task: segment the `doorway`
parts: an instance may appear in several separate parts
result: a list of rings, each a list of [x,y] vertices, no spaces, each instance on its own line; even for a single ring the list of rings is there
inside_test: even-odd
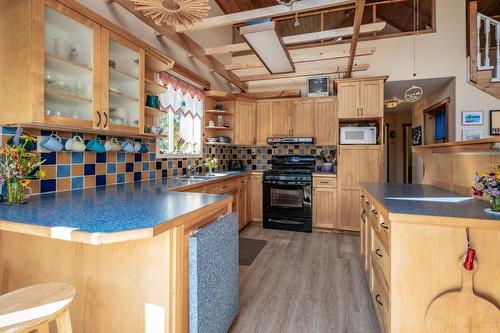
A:
[[[412,169],[413,163],[412,148],[412,123],[407,123],[402,125],[403,129],[403,168],[404,168],[403,173],[403,182],[407,184],[412,184],[412,179],[413,175]]]

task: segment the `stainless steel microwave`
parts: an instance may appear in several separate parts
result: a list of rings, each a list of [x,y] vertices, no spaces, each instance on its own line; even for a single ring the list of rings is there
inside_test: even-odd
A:
[[[340,127],[340,144],[376,144],[377,134],[376,127]]]

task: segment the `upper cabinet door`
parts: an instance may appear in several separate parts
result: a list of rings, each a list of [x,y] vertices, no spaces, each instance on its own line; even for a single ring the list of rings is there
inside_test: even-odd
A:
[[[108,129],[116,131],[138,133],[143,131],[144,87],[144,75],[145,68],[144,64],[145,54],[144,50],[126,40],[114,33],[103,28],[102,31],[102,89],[101,87],[102,96],[103,122],[101,126],[102,129]]]
[[[375,81],[364,81],[360,82],[360,108],[361,116],[366,117],[383,117],[383,106],[384,102],[383,89],[383,80],[377,80]]]
[[[234,144],[255,144],[256,139],[256,102],[251,102],[237,101],[235,111],[235,131]]]
[[[257,102],[256,105],[256,144],[263,145],[267,144],[267,140],[271,135],[271,102]]]
[[[283,137],[291,136],[290,115],[291,108],[294,107],[290,101],[280,101],[278,102],[272,102],[271,109],[271,136],[276,137],[282,136]]]
[[[360,111],[359,103],[360,98],[359,93],[359,82],[343,82],[338,84],[338,89],[337,93],[338,97],[338,118],[356,118],[361,116]]]
[[[315,101],[315,122],[316,134],[315,132],[316,143],[319,145],[336,145],[337,143],[338,124],[336,108],[336,102],[335,97],[325,99],[319,99]]]
[[[294,102],[294,107],[292,110],[291,118],[292,124],[291,131],[292,129],[291,135],[297,137],[314,137],[314,100],[305,100],[301,100]]]
[[[55,1],[47,1],[44,13],[44,53],[45,57],[44,78],[44,121],[49,124],[54,124],[86,128],[100,128],[102,121],[102,115],[100,111],[100,88],[99,83],[100,67],[100,48],[99,44],[100,36],[100,26]]]

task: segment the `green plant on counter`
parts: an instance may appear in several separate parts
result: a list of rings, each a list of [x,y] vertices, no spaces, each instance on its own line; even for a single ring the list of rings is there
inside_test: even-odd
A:
[[[45,176],[44,172],[39,170],[44,161],[37,155],[29,152],[29,147],[36,143],[36,139],[32,137],[22,134],[22,129],[18,128],[13,138],[12,145],[8,144],[4,147],[0,147],[0,187],[5,182],[7,191],[7,201],[10,203],[24,203],[31,194],[31,188],[29,187],[31,180],[41,179]]]

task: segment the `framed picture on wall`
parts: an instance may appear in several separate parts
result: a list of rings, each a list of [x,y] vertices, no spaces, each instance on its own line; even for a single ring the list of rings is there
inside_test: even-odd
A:
[[[476,140],[481,139],[484,137],[484,133],[483,129],[463,129],[462,136],[462,140],[466,141],[467,140]]]
[[[463,112],[462,113],[462,125],[483,125],[484,121],[483,120],[483,111],[465,111]]]
[[[490,135],[500,135],[500,110],[491,110],[490,113]]]

